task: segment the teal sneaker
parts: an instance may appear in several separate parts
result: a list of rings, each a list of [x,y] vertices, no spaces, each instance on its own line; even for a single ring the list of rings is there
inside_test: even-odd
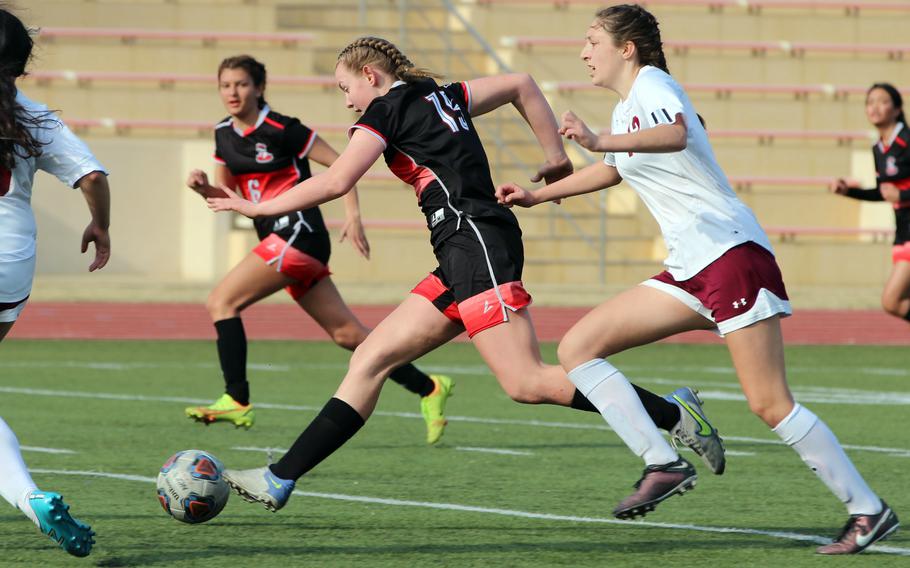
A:
[[[666,400],[675,403],[680,409],[681,420],[670,432],[674,448],[679,442],[693,450],[704,462],[714,474],[719,475],[723,474],[725,469],[725,447],[717,429],[711,425],[702,408],[703,401],[698,397],[698,391],[687,387],[683,387],[666,396]]]
[[[54,541],[64,550],[73,556],[82,557],[88,556],[94,543],[94,533],[89,526],[73,518],[68,512],[70,507],[64,503],[61,495],[53,492],[33,491],[28,498],[28,503],[38,521],[40,530]]]
[[[276,512],[285,506],[290,497],[295,486],[295,480],[286,480],[279,478],[272,473],[269,466],[245,470],[224,470],[224,478],[233,489],[245,500],[252,503],[262,503],[269,511]]]

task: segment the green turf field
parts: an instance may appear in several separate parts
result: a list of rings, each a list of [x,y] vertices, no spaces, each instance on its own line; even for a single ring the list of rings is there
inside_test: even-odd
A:
[[[521,406],[507,399],[469,344],[450,345],[419,361],[426,370],[449,373],[458,381],[449,407],[450,423],[440,448],[427,448],[416,397],[389,382],[371,421],[350,443],[300,481],[298,494],[276,515],[233,496],[221,516],[204,525],[188,526],[166,517],[157,502],[153,480],[161,463],[177,449],[206,448],[234,468],[265,465],[267,448],[287,448],[332,393],[344,370],[348,354],[323,343],[257,342],[250,349],[252,395],[259,407],[256,426],[248,432],[220,424],[206,428],[182,417],[186,403],[212,401],[222,390],[213,344],[205,342],[91,342],[7,341],[0,348],[0,413],[17,433],[23,446],[69,450],[75,453],[23,452],[40,487],[62,492],[78,517],[91,523],[99,535],[91,557],[71,560],[12,508],[0,506],[0,564],[39,566],[535,566],[910,566],[910,525],[882,544],[884,551],[837,559],[814,557],[814,537],[834,535],[846,519],[842,506],[786,446],[746,409],[722,347],[654,345],[611,359],[635,381],[660,393],[688,384],[702,389],[708,414],[728,441],[728,473],[716,478],[697,460],[700,477],[696,491],[667,501],[641,523],[612,521],[610,510],[640,476],[641,464],[594,415],[559,408]],[[829,423],[872,486],[910,523],[910,370],[904,348],[794,347],[788,350],[791,380],[799,399]],[[60,471],[127,475],[121,478],[51,473]],[[553,346],[545,346],[545,358],[554,361]]]

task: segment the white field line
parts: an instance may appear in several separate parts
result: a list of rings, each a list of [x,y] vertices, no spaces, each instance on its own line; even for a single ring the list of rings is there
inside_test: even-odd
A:
[[[823,544],[829,543],[832,539],[821,536],[781,531],[766,531],[754,529],[731,527],[715,527],[689,524],[667,523],[644,521],[625,521],[609,518],[577,516],[530,512],[517,510],[482,507],[449,503],[414,501],[296,490],[293,494],[305,497],[374,504],[477,513],[548,521],[618,525],[637,528],[642,527],[721,534],[738,534]],[[79,471],[40,469],[33,469],[31,473],[98,477],[102,478],[155,483],[157,478],[152,477],[91,471]],[[880,545],[874,545],[868,550],[884,553],[905,556],[910,556],[910,548],[906,548]]]
[[[910,405],[910,392],[895,392],[840,388],[823,386],[797,386],[792,389],[799,402],[822,404],[855,405]],[[0,363],[0,368],[81,368],[110,371],[126,371],[140,369],[216,369],[215,363],[197,363],[193,364],[145,362],[89,362],[67,361],[53,362],[8,361]],[[702,390],[700,394],[704,400],[746,401],[736,381],[710,381],[660,377],[632,376],[633,382],[664,385],[676,387],[688,382],[701,389],[723,389],[719,390]],[[345,370],[347,366],[341,363],[297,363],[290,365],[279,365],[255,363],[249,365],[252,370],[283,373],[299,370]],[[489,369],[483,365],[448,366],[444,365],[421,365],[426,371],[462,375],[490,376]],[[639,367],[646,370],[684,371],[733,375],[733,368],[708,366],[698,367]],[[881,375],[910,376],[910,371],[902,369],[882,368],[862,368],[863,373]],[[630,365],[623,368],[634,371],[638,366]],[[821,368],[805,368],[804,370],[821,371]],[[844,370],[831,368],[831,373]]]
[[[111,393],[6,387],[0,386],[0,393],[69,398],[80,398],[100,400],[107,400],[193,404],[208,404],[211,400],[180,397],[168,397]],[[525,420],[462,416],[446,416],[449,421],[486,424],[527,426],[584,430],[610,430],[605,424],[560,422],[539,420]],[[844,444],[844,448],[849,450],[868,451],[893,455],[897,457],[910,457],[910,449]],[[267,409],[318,412],[322,408],[316,406],[279,404],[256,402],[257,407]],[[724,440],[729,441],[766,445],[785,445],[780,440],[723,435]],[[374,411],[373,415],[388,417],[414,419],[423,419],[422,415],[416,413],[402,412]]]
[[[531,456],[535,454],[533,452],[527,451],[494,448],[472,447],[457,446],[453,449],[460,451],[465,451],[515,456]]]
[[[49,448],[43,447],[27,446],[21,445],[20,448],[22,451],[31,452],[41,453],[56,454],[76,454],[77,452],[67,449]]]

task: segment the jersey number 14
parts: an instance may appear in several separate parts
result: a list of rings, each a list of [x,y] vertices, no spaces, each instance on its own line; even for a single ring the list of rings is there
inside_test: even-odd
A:
[[[445,93],[441,92],[434,92],[426,96],[425,99],[433,103],[441,119],[450,129],[454,133],[458,133],[460,124],[461,129],[468,131],[469,127],[461,112],[460,106],[447,97]],[[445,105],[451,112],[447,112],[440,100],[440,95]]]

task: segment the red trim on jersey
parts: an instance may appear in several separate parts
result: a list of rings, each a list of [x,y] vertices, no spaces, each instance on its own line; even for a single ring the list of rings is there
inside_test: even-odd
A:
[[[316,135],[315,131],[311,131],[310,137],[308,139],[300,153],[297,156],[298,159],[303,159],[309,152],[315,140]]]
[[[265,117],[263,122],[264,122],[280,130],[284,130],[285,126],[267,117]]]
[[[4,168],[0,168],[0,196],[5,196],[8,192],[10,188],[11,182],[11,170]]]
[[[255,172],[235,175],[235,177],[246,199],[253,201],[249,190],[254,189],[260,191],[260,197],[258,201],[267,201],[286,191],[298,183],[298,172],[292,164],[287,167],[269,172]],[[250,182],[255,182],[251,188]]]
[[[386,137],[374,129],[366,125],[358,123],[350,127],[349,132],[349,137],[353,136],[353,129],[364,129],[378,137],[386,147],[388,144]]]
[[[458,310],[469,336],[473,337],[477,333],[505,322],[501,305],[495,289],[491,288],[458,304]],[[498,285],[499,293],[507,305],[517,309],[522,309],[531,304],[532,299],[529,293],[525,290],[521,281],[515,281]]]
[[[213,154],[213,159],[216,163],[224,165],[226,165],[226,161],[225,161],[216,154]]]
[[[472,105],[470,90],[466,82],[461,82],[460,84],[462,88],[464,97],[467,104],[467,109],[469,113]]]
[[[907,142],[900,138],[901,137],[896,137],[894,141],[896,144],[902,147],[907,147]]]
[[[417,165],[411,158],[400,152],[396,152],[388,166],[392,173],[406,183],[413,186],[416,194],[419,199],[425,188],[436,179],[432,171],[425,167]]]
[[[247,129],[242,132],[242,137],[246,137],[256,131],[259,125],[257,124],[247,128]]]

